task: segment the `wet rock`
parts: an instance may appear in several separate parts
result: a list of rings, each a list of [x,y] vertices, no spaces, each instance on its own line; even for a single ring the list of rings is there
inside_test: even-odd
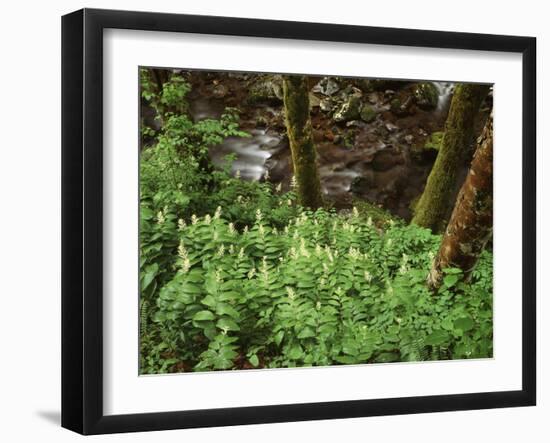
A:
[[[325,77],[313,87],[313,92],[322,94],[326,96],[332,96],[341,89],[338,83],[334,78],[330,77]]]
[[[386,171],[398,165],[401,165],[405,163],[404,155],[395,149],[385,149],[376,153],[371,164],[374,171]]]
[[[399,127],[390,122],[386,122],[384,126],[386,130],[390,133],[391,133],[397,130],[398,128]]]
[[[281,103],[283,99],[282,77],[278,75],[271,75],[260,78],[249,87],[249,92],[248,99],[249,103],[267,102],[276,103]]]
[[[364,195],[374,187],[375,183],[374,175],[373,171],[367,170],[360,176],[354,178],[351,183],[350,190],[353,194]]]
[[[325,99],[321,99],[319,104],[320,108],[323,112],[331,112],[334,108],[334,103],[332,99],[328,98],[323,98]]]
[[[318,107],[320,106],[320,102],[321,100],[314,94],[310,93],[309,95],[309,99],[310,109],[313,108]]]
[[[376,119],[377,114],[373,107],[367,104],[364,104],[361,109],[360,113],[360,117],[364,122],[369,123],[370,123]]]
[[[393,98],[390,103],[390,109],[393,114],[397,116],[401,117],[409,115],[414,114],[415,111],[414,106],[414,95],[410,95],[403,98]]]
[[[354,120],[359,118],[360,110],[361,103],[359,97],[352,95],[341,105],[333,115],[333,119],[338,122]]]
[[[223,98],[227,95],[228,91],[228,89],[225,85],[221,84],[216,84],[218,85],[215,85],[212,91],[212,95],[216,98]]]
[[[434,84],[430,82],[427,82],[418,84],[414,91],[414,95],[417,106],[421,109],[428,111],[433,110],[437,107],[439,96],[438,90]]]
[[[396,89],[404,86],[406,83],[402,81],[386,79],[363,79],[359,84],[362,90],[366,92],[380,91],[384,91],[388,89]]]
[[[379,100],[378,95],[376,92],[372,92],[367,95],[367,99],[370,104],[374,104],[378,103]]]

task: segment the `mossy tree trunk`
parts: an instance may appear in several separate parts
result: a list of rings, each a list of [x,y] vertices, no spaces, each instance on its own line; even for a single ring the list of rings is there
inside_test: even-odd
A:
[[[297,183],[299,204],[312,209],[317,209],[323,205],[319,175],[316,162],[316,155],[309,112],[309,97],[307,79],[303,76],[283,76],[283,88],[286,125],[292,157],[295,178]]]
[[[487,94],[489,89],[488,85],[461,84],[456,87],[451,103],[439,152],[436,160],[428,178],[424,191],[415,208],[412,223],[429,228],[436,232],[441,232],[445,226],[445,222],[452,204],[451,200],[458,173],[463,164],[474,135],[474,121],[483,100]]]
[[[489,238],[492,233],[493,219],[492,215],[493,211],[493,118],[491,114],[480,137],[471,167],[457,199],[453,212],[442,241],[438,255],[435,260],[428,278],[428,284],[433,288],[439,288],[443,277],[443,269],[452,267],[461,268],[467,280]]]

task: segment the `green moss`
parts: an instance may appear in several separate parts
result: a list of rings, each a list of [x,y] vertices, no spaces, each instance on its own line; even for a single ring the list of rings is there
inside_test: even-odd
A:
[[[319,175],[316,163],[316,153],[312,133],[311,123],[309,115],[309,97],[306,77],[301,76],[284,76],[283,85],[286,125],[291,150],[294,173],[298,187],[299,203],[305,207],[316,209],[323,205]]]
[[[425,110],[432,110],[436,108],[438,103],[439,95],[438,91],[434,84],[430,82],[421,83],[415,88],[414,95],[416,102],[417,106]]]
[[[424,145],[424,149],[426,150],[430,150],[430,149],[438,151],[440,150],[441,145],[444,133],[443,131],[437,131],[430,134],[430,135],[427,139]]]
[[[362,108],[361,107],[360,117],[364,122],[369,123],[375,120],[377,115],[377,114],[373,107],[367,104],[364,104]]]
[[[454,203],[451,199],[451,192],[455,188],[457,174],[464,161],[473,138],[474,120],[479,110],[480,105],[489,90],[488,85],[460,84],[456,89],[451,104],[439,153],[427,181],[425,189],[418,203],[412,223],[429,228],[436,232],[441,232],[445,226],[445,221],[449,215],[450,209]]]
[[[350,96],[347,101],[343,103],[339,109],[334,113],[333,118],[336,121],[345,121],[354,120],[360,117],[360,109],[361,103],[359,97],[355,96]]]

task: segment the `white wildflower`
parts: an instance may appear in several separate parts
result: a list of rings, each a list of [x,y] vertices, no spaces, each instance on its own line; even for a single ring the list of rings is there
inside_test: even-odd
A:
[[[208,226],[211,223],[212,219],[212,217],[208,214],[204,217],[204,221]]]
[[[365,280],[369,283],[371,282],[373,278],[369,271],[367,270],[364,271],[364,276]]]
[[[241,171],[239,170],[237,170],[235,174],[235,178],[238,179],[242,178],[241,177]]]
[[[281,182],[279,183],[278,184],[275,189],[277,193],[280,193],[282,189],[282,184]]]
[[[256,274],[256,270],[255,267],[252,267],[247,274],[248,279],[252,279],[255,275]]]
[[[232,222],[228,224],[228,229],[230,234],[233,235],[234,235],[236,231],[234,226],[234,222],[233,224]]]
[[[236,201],[239,203],[241,203],[243,199],[243,196],[242,195],[238,195]]]
[[[373,224],[373,222],[372,217],[369,216],[367,220],[367,226],[371,227]]]
[[[178,255],[181,259],[182,260],[181,269],[183,273],[187,273],[190,267],[190,261],[188,256],[188,252],[185,247],[182,241],[180,241],[180,243],[178,247]]]
[[[322,253],[322,249],[320,245],[318,244],[316,244],[315,247],[315,252],[316,256],[320,256]]]
[[[359,217],[359,213],[357,208],[354,206],[352,211],[353,215],[353,217],[357,218]]]
[[[244,258],[244,248],[241,247],[238,254],[238,259],[241,260]]]
[[[221,244],[216,254],[218,257],[222,257],[223,256],[225,252],[225,248],[224,244]]]
[[[218,219],[220,218],[222,209],[221,206],[218,206],[216,210],[214,215],[214,219]]]
[[[256,221],[260,222],[262,220],[263,216],[261,211],[262,210],[258,208],[256,211],[256,216],[255,214],[256,220]]]
[[[180,231],[184,229],[185,229],[186,225],[185,221],[184,220],[180,218],[178,221],[178,228]]]
[[[294,174],[291,179],[290,185],[291,189],[295,190],[297,186],[297,182],[296,177]]]
[[[290,300],[294,300],[296,298],[296,294],[293,288],[288,286],[286,288],[288,296]]]
[[[228,250],[229,254],[232,255],[234,254],[235,249],[233,244],[231,244]]]
[[[162,210],[158,212],[156,217],[157,221],[157,224],[161,225],[164,224],[165,220],[165,218]]]
[[[196,225],[198,221],[198,218],[194,213],[191,218],[192,225]]]
[[[310,253],[308,251],[306,247],[305,240],[304,238],[300,238],[300,255],[302,255],[304,257],[308,258],[310,257]]]

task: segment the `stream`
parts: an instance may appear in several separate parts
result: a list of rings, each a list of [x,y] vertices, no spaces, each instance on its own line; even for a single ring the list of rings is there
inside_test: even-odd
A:
[[[359,197],[384,207],[394,214],[407,220],[411,218],[410,203],[421,193],[435,157],[418,159],[411,155],[411,144],[422,142],[430,132],[442,128],[452,93],[453,83],[434,82],[439,95],[436,109],[428,113],[423,111],[400,119],[394,118],[383,104],[388,101],[380,94],[380,103],[372,105],[385,112],[374,122],[368,124],[361,121],[342,126],[343,133],[350,127],[355,131],[355,144],[352,149],[323,135],[326,120],[316,126],[317,116],[323,115],[318,109],[312,112],[312,118],[322,191],[336,207],[351,207],[353,197]],[[232,172],[247,180],[263,180],[269,170],[269,180],[275,183],[282,183],[287,190],[292,174],[290,151],[284,128],[260,127],[251,120],[240,123],[251,137],[229,137],[219,145],[210,149],[211,160],[219,167],[224,166],[226,155],[235,155],[232,165]],[[225,106],[223,99],[210,97],[201,94],[190,100],[190,112],[195,121],[207,118],[219,118]],[[271,107],[259,104],[253,111],[257,113],[278,112]]]

